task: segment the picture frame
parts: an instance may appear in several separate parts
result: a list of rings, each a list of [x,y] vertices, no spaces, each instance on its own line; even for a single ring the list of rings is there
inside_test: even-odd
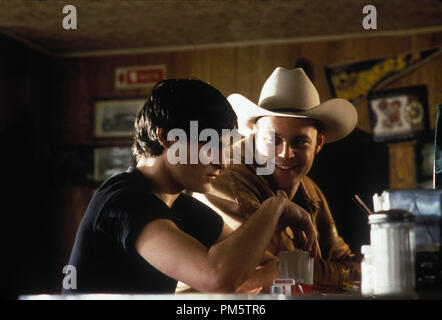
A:
[[[95,113],[94,133],[96,137],[103,137],[107,138],[114,137],[129,137],[133,135],[134,129],[134,121],[137,114],[144,104],[147,99],[139,98],[127,98],[123,99],[111,99],[95,101],[94,103]]]
[[[408,140],[417,138],[423,135],[428,128],[427,86],[415,86],[371,93],[368,95],[368,102],[370,117],[370,122],[374,140],[377,142],[387,142]]]
[[[135,160],[130,146],[115,146],[111,147],[100,147],[94,149],[94,172],[93,177],[94,181],[100,182],[105,180],[117,173],[124,171],[130,167],[135,165]]]

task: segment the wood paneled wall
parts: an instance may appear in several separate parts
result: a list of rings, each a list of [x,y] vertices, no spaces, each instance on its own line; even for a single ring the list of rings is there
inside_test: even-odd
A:
[[[93,99],[123,97],[148,97],[149,89],[116,90],[114,86],[114,68],[127,66],[165,64],[167,70],[167,77],[192,77],[201,79],[214,85],[226,96],[235,92],[241,93],[253,101],[258,102],[261,86],[277,65],[292,69],[299,58],[308,59],[312,63],[315,76],[315,84],[323,101],[332,97],[324,71],[326,65],[386,57],[442,46],[442,33],[408,36],[353,39],[285,44],[242,46],[130,55],[55,59],[52,70],[55,119],[54,128],[57,148],[69,146],[82,146],[127,145],[132,142],[127,139],[98,139],[93,137],[94,114]],[[91,187],[74,186],[59,188],[56,209],[57,215],[61,215],[59,227],[63,228],[60,232],[59,270],[66,264],[77,226],[91,195]],[[421,84],[428,86],[429,113],[433,129],[435,121],[436,103],[442,103],[441,84],[442,54],[389,85],[386,89]],[[414,160],[413,141],[389,144],[390,178],[390,188],[414,188]],[[363,102],[358,108],[359,120],[358,126],[362,131],[370,132],[370,125],[367,104]]]
[[[97,142],[93,137],[93,109],[92,100],[97,98],[146,96],[150,93],[148,89],[115,90],[114,85],[114,71],[116,67],[156,64],[164,64],[167,68],[167,77],[195,77],[211,83],[226,95],[237,92],[249,97],[253,102],[258,100],[262,85],[277,65],[292,69],[299,58],[306,58],[312,62],[315,75],[315,84],[323,101],[332,97],[325,75],[324,66],[336,63],[341,63],[394,56],[398,54],[418,51],[442,45],[442,33],[432,34],[396,37],[374,38],[321,42],[235,47],[212,49],[196,49],[192,51],[156,53],[147,54],[60,59],[57,63],[56,73],[57,83],[56,91],[57,95],[58,125],[57,137],[59,144],[87,144]],[[427,84],[429,93],[430,116],[434,128],[435,105],[442,100],[440,89],[441,77],[440,73],[442,60],[440,56],[386,87],[391,88],[420,84]],[[359,122],[358,127],[366,131],[370,131],[367,105],[358,106]]]

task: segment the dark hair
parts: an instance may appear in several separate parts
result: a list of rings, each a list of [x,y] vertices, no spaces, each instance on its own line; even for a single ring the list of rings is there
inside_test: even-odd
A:
[[[319,120],[315,119],[312,118],[313,122],[314,129],[315,127],[317,131],[318,136],[321,132],[322,134],[325,130],[323,122]]]
[[[163,148],[156,133],[156,128],[162,128],[167,132],[172,129],[177,128],[183,129],[189,138],[190,126],[190,121],[198,121],[198,131],[208,128],[214,129],[221,134],[221,129],[233,129],[236,125],[237,117],[227,99],[214,87],[200,80],[190,79],[169,79],[158,82],[154,87],[150,96],[138,114],[135,120],[135,134],[132,150],[137,161],[143,156],[158,156],[163,152]]]

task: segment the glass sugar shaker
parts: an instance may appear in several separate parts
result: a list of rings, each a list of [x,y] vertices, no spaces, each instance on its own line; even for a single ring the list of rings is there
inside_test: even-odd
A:
[[[374,273],[373,290],[375,295],[400,295],[405,296],[414,295],[415,281],[415,249],[414,226],[414,215],[407,211],[403,210],[390,210],[386,211],[379,211],[369,216],[372,266]]]

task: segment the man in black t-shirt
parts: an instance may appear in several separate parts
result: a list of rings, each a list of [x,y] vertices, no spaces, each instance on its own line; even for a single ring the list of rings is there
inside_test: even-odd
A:
[[[175,149],[183,142],[173,140],[172,130],[177,128],[188,135],[192,135],[191,121],[198,121],[198,134],[205,129],[213,129],[220,135],[223,129],[232,129],[236,122],[236,116],[226,98],[215,88],[199,80],[183,79],[173,79],[158,82],[135,120],[135,139],[133,149],[138,165],[106,180],[93,197],[80,224],[69,262],[77,271],[76,286],[62,290],[66,294],[91,292],[120,293],[173,293],[179,280],[202,292],[256,292],[268,287],[276,276],[275,257],[265,253],[275,228],[283,228],[288,225],[295,229],[304,231],[307,236],[309,248],[314,256],[319,250],[315,232],[308,214],[300,207],[288,206],[286,197],[278,195],[268,200],[258,212],[241,228],[233,232],[216,213],[197,200],[181,193],[185,190],[205,193],[210,190],[211,184],[224,166],[214,154],[209,163],[175,162],[171,161],[171,153],[184,152],[181,148]],[[199,143],[192,145],[192,141],[185,141],[186,150],[200,152],[203,146]],[[257,233],[262,234],[261,238],[252,244],[247,240]],[[189,160],[193,155],[185,153],[184,160]]]
[[[78,290],[84,292],[175,292],[177,281],[160,272],[140,256],[134,248],[134,238],[144,226],[151,221],[158,218],[169,219],[182,231],[192,236],[207,247],[212,246],[221,233],[223,225],[222,218],[200,202],[185,194],[181,194],[170,208],[153,194],[150,189],[149,181],[137,168],[129,168],[127,171],[114,176],[105,182],[95,194],[87,210],[79,228],[71,259],[69,264],[76,266]]]

